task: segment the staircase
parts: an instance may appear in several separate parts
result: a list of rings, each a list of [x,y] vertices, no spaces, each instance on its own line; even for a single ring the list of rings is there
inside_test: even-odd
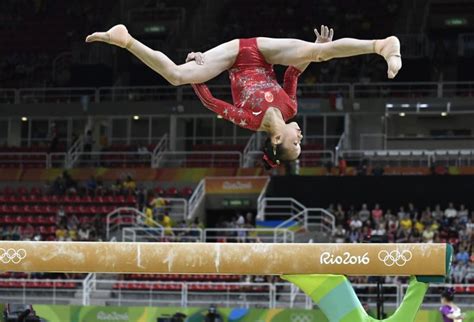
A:
[[[335,216],[323,208],[308,208],[293,198],[264,198],[259,199],[257,222],[257,226],[262,226],[266,228],[273,228],[278,229],[285,228],[296,232],[295,237],[295,242],[307,242],[311,240],[314,242],[328,242],[335,227]]]

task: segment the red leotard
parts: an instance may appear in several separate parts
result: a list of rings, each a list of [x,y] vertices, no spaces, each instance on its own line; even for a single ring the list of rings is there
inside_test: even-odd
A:
[[[205,106],[219,115],[237,125],[254,131],[258,130],[265,114],[268,108],[273,107],[278,108],[281,112],[285,121],[289,120],[295,116],[297,112],[296,92],[297,86],[297,78],[302,72],[292,66],[288,67],[285,73],[283,89],[278,83],[272,65],[267,63],[258,48],[256,38],[249,39],[240,39],[239,52],[235,62],[229,72],[234,105],[228,103],[213,97],[208,87],[204,84],[194,84],[192,85],[199,98]]]

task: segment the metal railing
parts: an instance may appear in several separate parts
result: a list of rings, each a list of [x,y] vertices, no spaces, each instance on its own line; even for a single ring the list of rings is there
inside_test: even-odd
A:
[[[252,153],[259,150],[258,133],[253,133],[255,134],[252,134],[247,143],[242,153],[243,155],[243,167],[249,168],[253,162],[253,158],[249,157],[249,153]]]
[[[112,236],[117,238],[116,234],[121,234],[121,228],[126,227],[148,227],[148,224],[154,227],[161,227],[161,225],[150,217],[149,219],[146,215],[135,208],[127,207],[116,208],[116,209],[108,214],[106,220],[106,240],[111,240]]]
[[[143,102],[147,101],[195,99],[195,95],[191,87],[157,86],[147,87],[112,87],[90,88],[36,88],[10,89],[0,89],[0,103],[27,103],[80,103],[85,104],[89,102],[125,102],[132,101]],[[306,85],[302,84],[297,87],[301,96],[307,98],[328,98],[337,95],[348,98],[401,97],[407,98],[412,97],[461,97],[474,95],[474,82],[386,82],[382,83],[331,83]],[[214,95],[222,97],[231,97],[231,91],[227,85],[211,85],[210,87]],[[465,46],[460,49],[464,52],[474,52],[474,50]]]
[[[51,158],[50,154],[46,153],[34,152],[0,152],[0,164],[4,167],[33,167],[46,168],[50,167],[51,163]]]
[[[175,228],[167,229],[161,226],[159,227],[148,228],[138,227],[127,227],[122,230],[122,241],[127,242],[205,242],[203,229],[197,228]]]
[[[195,216],[197,211],[204,200],[205,198],[206,190],[205,179],[201,179],[201,180],[197,186],[194,190],[191,196],[188,201],[188,220],[192,220]]]
[[[130,279],[103,279],[97,278],[97,274],[90,274],[82,280],[57,279],[53,280],[43,279],[0,279],[0,297],[9,303],[36,304],[78,304],[78,294],[82,305],[154,306],[178,306],[182,307],[207,306],[218,303],[220,307],[294,308],[314,309],[315,305],[309,297],[293,284],[281,282],[276,283],[260,282],[225,282],[217,281],[199,282],[178,280],[174,281],[153,280],[151,276],[146,280]],[[463,290],[474,289],[474,284],[430,284],[423,303],[424,308],[439,308],[439,299],[442,291],[447,287],[452,287]],[[385,307],[390,308],[399,307],[408,286],[404,284],[383,284]],[[377,302],[377,284],[368,283],[364,284],[353,283],[352,285],[360,301],[374,308]],[[457,304],[464,309],[471,308],[474,300],[474,292],[457,292]]]
[[[335,216],[328,211],[322,208],[308,208],[293,198],[284,198],[266,197],[259,200],[258,215],[259,220],[264,221],[275,221],[277,224],[275,228],[279,229],[295,227],[303,227],[310,230],[317,230],[321,232],[330,233],[335,229]]]
[[[78,139],[70,148],[67,153],[66,164],[66,168],[71,169],[69,168],[73,168],[76,163],[79,159],[80,158],[80,154],[81,152],[82,154],[84,145],[83,146],[84,141],[84,137],[81,135]]]
[[[165,167],[169,168],[180,167],[235,167],[233,168],[241,167],[242,163],[242,153],[235,151],[163,151],[157,157],[154,163],[154,167]]]
[[[81,167],[128,167],[145,166],[150,167],[152,163],[152,153],[148,151],[126,152],[125,151],[117,152],[101,151],[103,152],[77,152],[74,154],[76,159],[75,164],[76,166]]]
[[[68,304],[75,300],[76,292],[83,290],[85,281],[81,279],[36,279],[0,278],[0,299],[9,303],[17,303],[30,304],[34,303],[39,304]],[[87,301],[91,299],[82,297],[82,301]]]
[[[160,140],[155,147],[152,153],[152,167],[154,168],[158,168],[160,161],[162,157],[162,153],[168,150],[169,146],[168,134],[164,134]]]
[[[469,166],[474,163],[474,150],[467,149],[455,150],[443,150],[438,150],[348,150],[339,152],[340,157],[346,160],[349,164],[354,163],[366,162],[368,166],[396,166],[401,167],[406,166],[429,167],[433,164],[451,166]]]
[[[98,88],[78,88],[24,88],[18,90],[18,100],[16,103],[28,104],[49,103],[79,103],[98,102],[98,96],[97,98]]]
[[[253,242],[276,243],[293,243],[295,239],[295,234],[290,230],[282,228],[209,228],[204,230],[204,241],[209,242],[218,242],[222,241],[229,242]]]

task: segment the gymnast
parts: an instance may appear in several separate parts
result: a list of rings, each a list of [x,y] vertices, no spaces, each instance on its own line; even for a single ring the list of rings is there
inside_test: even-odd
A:
[[[86,42],[104,42],[125,48],[173,85],[196,84],[194,88],[204,105],[228,120],[242,127],[255,131],[266,131],[269,135],[264,147],[264,159],[268,167],[275,167],[282,161],[297,159],[301,151],[300,143],[302,138],[301,131],[297,123],[285,123],[296,115],[296,86],[297,78],[309,63],[326,61],[332,59],[375,53],[384,57],[388,66],[387,76],[394,79],[402,65],[399,39],[393,36],[384,39],[372,40],[362,40],[347,38],[332,41],[333,31],[322,25],[320,39],[315,43],[294,39],[279,39],[263,37],[247,39],[235,39],[213,48],[203,53],[199,61],[177,65],[161,52],[153,50],[132,37],[124,25],[116,25],[106,32],[96,32],[86,37]],[[230,76],[234,105],[215,99],[203,83],[217,76],[228,69]],[[277,83],[273,68],[274,64],[290,66],[286,71],[283,88]],[[187,58],[193,59],[192,55]]]

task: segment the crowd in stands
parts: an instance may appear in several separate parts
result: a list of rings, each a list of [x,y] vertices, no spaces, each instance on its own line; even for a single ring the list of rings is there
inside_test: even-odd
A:
[[[336,228],[333,233],[333,241],[339,243],[351,243],[390,242],[399,243],[450,243],[454,248],[454,256],[453,267],[450,278],[452,283],[465,283],[474,280],[474,212],[470,212],[463,204],[456,206],[451,202],[444,210],[438,203],[433,208],[429,207],[418,209],[412,202],[405,206],[400,206],[398,210],[384,209],[380,204],[375,204],[371,207],[364,203],[358,209],[352,205],[345,209],[341,204],[328,206],[328,210],[335,215],[336,223]]]
[[[2,212],[0,235],[0,240],[36,240],[81,241],[104,240],[105,236],[105,215],[117,207],[133,207],[147,214],[146,224],[152,226],[159,224],[165,227],[167,233],[171,231],[171,227],[192,228],[202,227],[201,222],[185,223],[175,223],[171,221],[168,211],[169,202],[166,196],[179,197],[189,197],[193,190],[188,187],[179,192],[175,187],[165,190],[160,188],[150,189],[138,183],[129,174],[111,183],[106,183],[99,177],[92,176],[84,182],[79,182],[73,178],[68,171],[64,171],[51,182],[47,180],[42,187],[33,187],[29,196],[30,190],[25,187],[20,187],[16,190],[10,187],[3,188],[0,193],[4,201],[14,205]],[[105,203],[109,204],[104,211],[99,205]],[[14,213],[20,215],[15,217]]]

